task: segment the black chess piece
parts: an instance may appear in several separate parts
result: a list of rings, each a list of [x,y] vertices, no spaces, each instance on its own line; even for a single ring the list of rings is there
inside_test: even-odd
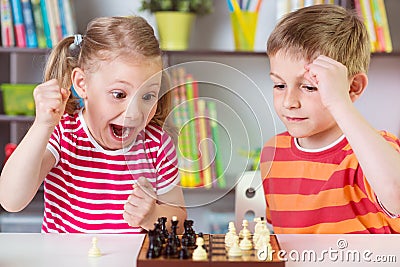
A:
[[[169,258],[172,257],[176,257],[178,252],[178,248],[176,242],[176,238],[173,233],[174,232],[170,232],[168,238],[167,244],[164,251],[164,255]]]
[[[146,258],[152,259],[154,258],[158,258],[160,255],[161,250],[160,252],[161,247],[157,244],[157,236],[156,232],[153,230],[149,230],[148,232],[149,246],[146,254]]]
[[[195,246],[196,236],[196,234],[194,230],[193,229],[193,220],[185,220],[184,223],[184,232],[183,236],[188,239],[188,246],[191,247]]]
[[[177,234],[177,230],[179,221],[175,219],[171,221],[171,227],[172,231],[171,231],[175,239],[175,243],[177,247],[180,247],[180,242],[179,238]]]
[[[182,236],[181,243],[181,248],[178,254],[178,258],[181,259],[189,259],[191,256],[191,254],[188,248],[188,239],[183,237]]]
[[[161,228],[161,232],[164,237],[164,240],[167,239],[169,234],[166,226],[167,218],[165,217],[161,217],[159,218],[158,219],[158,223],[160,224]]]

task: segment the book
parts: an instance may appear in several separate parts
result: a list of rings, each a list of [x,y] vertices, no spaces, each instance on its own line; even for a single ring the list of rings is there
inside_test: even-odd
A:
[[[34,21],[33,12],[30,0],[21,0],[21,4],[24,22],[26,33],[26,47],[31,48],[36,48],[38,47],[38,43],[35,24]]]
[[[47,47],[46,43],[46,39],[44,31],[43,16],[40,3],[40,0],[31,0],[31,3],[36,32],[38,47],[41,48],[45,48]]]
[[[206,117],[206,104],[205,100],[199,99],[197,100],[198,112],[198,116],[196,119],[199,123],[200,128],[198,132],[200,141],[199,146],[201,153],[200,157],[201,165],[201,169],[203,180],[203,184],[205,188],[212,188],[212,177],[210,159],[210,152],[208,147]]]
[[[207,104],[210,117],[210,124],[211,128],[212,138],[214,140],[216,152],[215,150],[215,160],[216,170],[217,178],[216,176],[218,186],[221,188],[225,188],[226,186],[226,182],[224,176],[224,168],[222,163],[221,154],[221,150],[219,141],[219,133],[217,116],[216,103],[212,101],[207,101]]]
[[[15,41],[13,27],[13,22],[11,5],[9,1],[10,0],[0,0],[0,5],[1,3],[0,10],[0,18],[2,46],[5,47],[12,47],[15,45]]]
[[[192,161],[192,169],[194,181],[190,184],[193,186],[199,186],[201,182],[200,176],[199,159],[199,153],[196,140],[197,140],[196,134],[197,135],[195,123],[195,102],[193,93],[193,89],[192,85],[193,79],[191,75],[187,75],[185,83],[186,88],[187,108],[188,119],[187,123],[189,132],[190,140],[190,158]]]
[[[75,34],[76,32],[77,34],[77,27],[76,22],[74,5],[72,0],[62,0],[63,8],[65,15],[64,13],[65,22],[66,36],[70,36]]]
[[[65,13],[63,0],[57,0],[57,2],[59,13],[60,22],[61,34],[62,38],[68,36],[67,34],[66,23]]]
[[[44,32],[46,40],[46,44],[47,48],[52,48],[53,46],[51,36],[50,26],[48,17],[48,12],[46,2],[46,0],[40,0],[41,9],[42,13],[43,23]]]
[[[53,0],[43,0],[45,3],[46,12],[47,16],[47,22],[49,26],[49,31],[51,42],[51,47],[53,47],[58,43],[59,39],[57,31],[57,24],[56,20],[57,20],[55,7],[53,5]]]
[[[376,52],[376,50],[377,44],[376,46],[377,41],[372,15],[371,9],[370,2],[369,0],[356,0],[354,1],[356,6],[359,5],[363,19],[364,19],[364,23],[366,27],[368,34],[370,38],[371,52]]]
[[[27,46],[26,41],[26,33],[23,16],[22,8],[20,0],[10,0],[12,12],[13,21],[16,45],[18,47],[23,48]]]
[[[381,16],[383,27],[383,34],[385,42],[385,52],[389,53],[393,51],[392,41],[391,38],[389,24],[387,18],[386,8],[385,5],[384,0],[377,0],[378,4],[379,12]]]

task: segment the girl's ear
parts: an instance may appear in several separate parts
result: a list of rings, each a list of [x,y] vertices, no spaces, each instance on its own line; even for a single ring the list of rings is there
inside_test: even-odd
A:
[[[354,102],[361,96],[368,84],[368,78],[366,74],[364,73],[357,73],[359,74],[355,74],[351,80],[350,89],[349,94],[352,101],[353,102]]]
[[[71,74],[71,77],[74,88],[79,97],[83,99],[86,99],[87,95],[86,90],[86,77],[84,71],[80,68],[76,67],[78,68],[74,68]]]

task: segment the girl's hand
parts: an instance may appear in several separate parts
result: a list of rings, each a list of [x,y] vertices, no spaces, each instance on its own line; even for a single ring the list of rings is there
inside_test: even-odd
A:
[[[349,93],[350,89],[350,82],[348,78],[348,74],[346,66],[326,56],[320,55],[311,63],[305,66],[306,71],[304,77],[313,83],[313,85],[317,87],[321,98],[322,103],[330,110],[335,107],[339,104],[342,105],[347,101],[351,101]]]
[[[149,215],[154,211],[156,204],[156,195],[152,186],[146,178],[140,177],[137,181],[137,183],[133,185],[133,192],[128,198],[127,202],[124,207],[124,211],[123,216],[124,220],[132,227],[138,227],[143,225],[149,220],[153,217]]]
[[[64,113],[66,104],[71,92],[69,90],[59,87],[57,79],[53,79],[41,84],[36,87],[33,94],[35,102],[36,110],[36,116],[35,121],[38,123],[43,124],[47,126],[52,127],[56,126],[59,122],[61,118]]]

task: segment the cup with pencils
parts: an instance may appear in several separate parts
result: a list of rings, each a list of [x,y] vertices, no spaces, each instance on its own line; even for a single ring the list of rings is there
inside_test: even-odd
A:
[[[252,6],[252,0],[246,0],[248,1],[240,0],[226,0],[230,12],[230,16],[233,34],[235,47],[235,51],[253,51],[254,47],[256,32],[259,11],[262,0],[258,0],[255,6],[255,10]]]

